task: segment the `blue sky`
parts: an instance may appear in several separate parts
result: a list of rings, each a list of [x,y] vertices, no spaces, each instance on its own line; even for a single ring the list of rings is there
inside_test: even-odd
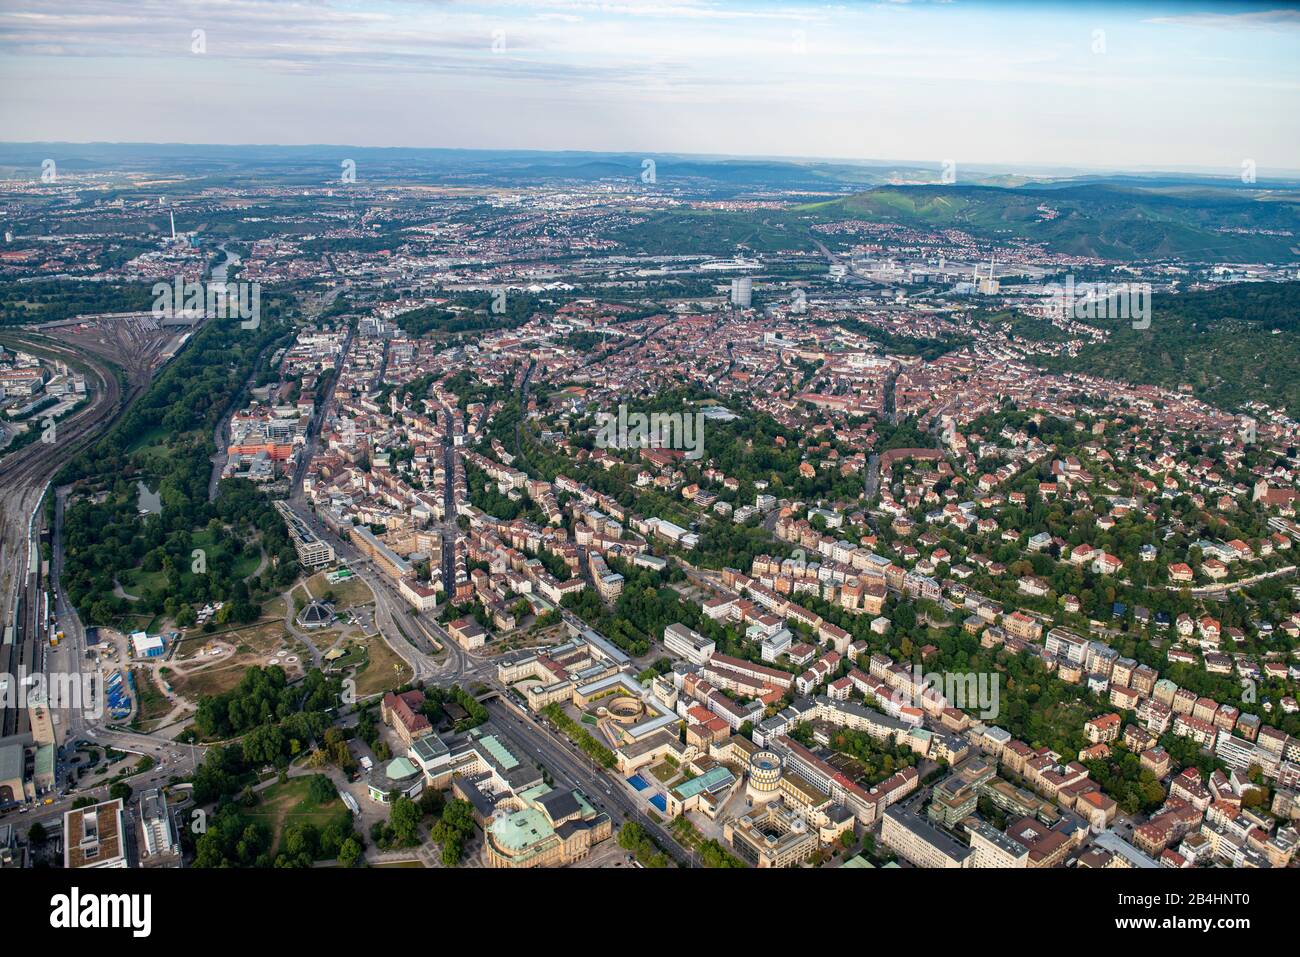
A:
[[[405,0],[296,0],[63,0],[57,5],[24,0],[0,0],[0,112],[5,140],[220,142],[687,152],[1121,168],[1237,168],[1248,158],[1261,170],[1300,170],[1300,11],[1269,4],[1085,4],[954,2],[814,3],[797,0]]]

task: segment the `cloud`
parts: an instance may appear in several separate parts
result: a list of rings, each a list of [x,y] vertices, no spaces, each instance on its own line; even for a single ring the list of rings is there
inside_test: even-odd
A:
[[[1264,11],[1242,11],[1231,13],[1194,13],[1148,18],[1144,22],[1165,25],[1172,25],[1216,29],[1300,29],[1300,9],[1276,9]]]
[[[831,0],[315,0],[64,0],[56,7],[37,0],[0,2],[0,83],[10,139],[160,138],[151,130],[190,123],[262,130],[266,140],[319,142],[319,129],[345,125],[357,143],[416,145],[529,145],[546,148],[664,145],[697,152],[766,152],[793,140],[805,154],[959,156],[962,149],[1008,160],[1122,152],[1127,160],[1147,162],[1154,148],[1209,151],[1224,141],[1240,142],[1242,155],[1286,154],[1274,165],[1293,165],[1297,70],[1287,36],[1248,32],[1248,28],[1282,30],[1298,18],[1286,10],[1184,15],[1143,23],[1150,10],[1116,5],[1106,24],[1110,51],[1104,58],[1090,53],[1094,13],[1075,14],[1068,5],[957,5],[838,2]],[[1194,38],[1161,25],[1194,20],[1223,28]],[[191,53],[192,30],[206,30],[206,55]],[[493,33],[504,29],[505,51],[493,53]]]

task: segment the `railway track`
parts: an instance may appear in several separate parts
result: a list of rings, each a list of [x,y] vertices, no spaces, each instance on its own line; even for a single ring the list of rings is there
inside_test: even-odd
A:
[[[37,505],[46,485],[63,465],[82,451],[121,406],[121,385],[111,370],[96,360],[56,343],[32,342],[30,338],[6,335],[0,341],[16,343],[26,350],[64,359],[75,359],[87,366],[96,381],[91,403],[55,425],[54,442],[37,441],[13,452],[0,460],[0,505],[4,517],[0,530],[0,542],[9,561],[5,569],[6,585],[12,584],[11,566],[26,556],[26,523]]]
[[[7,636],[0,650],[0,678],[14,682],[22,667],[28,674],[46,671],[49,651],[45,629],[45,592],[38,543],[43,530],[40,504],[58,471],[98,439],[114,419],[150,386],[157,374],[181,349],[172,332],[120,323],[93,327],[67,340],[56,339],[33,328],[0,331],[0,343],[52,360],[59,360],[84,373],[91,390],[91,402],[54,424],[53,441],[35,441],[0,458],[0,624]],[[28,719],[26,710],[7,706],[0,717],[0,735],[24,734]],[[176,342],[168,357],[159,362],[168,344]],[[16,703],[16,695],[6,695],[5,704]]]
[[[46,470],[52,460],[61,466],[62,460],[73,457],[67,453],[69,448],[79,452],[85,444],[85,438],[107,418],[115,413],[122,397],[121,386],[116,375],[97,358],[40,337],[31,337],[6,334],[0,336],[0,343],[17,344],[24,350],[66,361],[70,359],[87,366],[97,381],[96,396],[89,405],[77,411],[57,424],[55,430],[56,441],[52,443],[35,443],[17,450],[0,459],[0,479],[6,486],[13,481],[21,481]],[[57,446],[58,454],[50,453],[49,445]]]
[[[38,509],[52,479],[63,466],[93,442],[123,407],[122,387],[116,374],[99,358],[39,336],[8,333],[0,337],[5,344],[49,358],[57,358],[86,369],[93,393],[89,404],[54,425],[53,442],[36,441],[0,459],[0,509],[0,552],[4,557],[0,595],[5,604],[1,620],[7,637],[0,649],[0,672],[15,682],[19,674],[43,671],[43,591],[40,551],[33,543],[39,541],[41,525]],[[7,695],[0,723],[0,737],[27,733],[27,710],[17,707],[16,695]]]

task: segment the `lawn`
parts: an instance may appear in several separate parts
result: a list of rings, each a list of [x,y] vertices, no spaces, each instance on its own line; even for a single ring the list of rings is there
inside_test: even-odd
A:
[[[326,572],[321,572],[306,581],[306,587],[312,596],[318,597],[332,592],[336,609],[342,610],[371,603],[375,600],[370,589],[358,576],[336,584],[330,584],[326,579]]]
[[[367,640],[368,661],[358,667],[355,674],[356,686],[356,693],[359,698],[398,688],[413,678],[411,670],[392,650],[380,635],[374,635]]]
[[[147,448],[146,456],[151,458],[160,457],[165,457],[165,449],[161,447],[161,443],[172,435],[171,431],[160,424],[138,436],[125,450],[126,454],[130,455]]]
[[[118,579],[125,593],[141,598],[146,592],[165,593],[167,589],[167,575],[162,569],[147,572],[141,565],[120,574]],[[205,527],[192,532],[192,549],[202,550],[207,563],[213,563],[230,551],[230,539],[225,536],[215,536]],[[241,579],[246,579],[257,571],[262,559],[260,550],[254,553],[242,555],[235,561],[232,570],[233,574]],[[182,578],[193,575],[191,564],[183,564],[179,570]]]
[[[272,853],[276,853],[284,829],[289,822],[306,821],[321,829],[336,820],[346,824],[349,812],[337,796],[324,804],[317,804],[308,797],[311,777],[300,777],[272,785],[260,793],[258,804],[245,812],[248,817],[270,826],[273,832]]]
[[[328,662],[328,670],[341,670],[361,665],[367,661],[367,654],[365,645],[354,641],[349,641],[342,648],[344,655]],[[318,643],[318,647],[323,647],[323,643]]]
[[[210,635],[196,634],[186,640],[195,642],[193,649],[188,649],[183,661],[196,664],[202,660],[195,657],[196,652],[209,640],[218,640],[235,646],[236,653],[209,667],[186,674],[177,673],[171,681],[176,693],[196,703],[201,696],[219,694],[234,687],[249,667],[264,664],[283,648],[298,657],[298,663],[290,663],[282,659],[280,663],[291,680],[300,674],[308,662],[307,654],[297,641],[286,634],[282,620],[273,620],[225,632],[215,632]]]
[[[666,763],[662,762],[651,768],[651,772],[657,780],[666,785],[678,777],[678,771]]]
[[[166,573],[161,570],[153,572],[147,572],[138,567],[123,573],[119,579],[124,591],[138,597],[146,590],[158,591],[166,587]]]
[[[303,585],[297,585],[289,593],[294,602],[294,606],[291,612],[295,615],[310,602],[312,596],[308,589]]]
[[[192,548],[204,550],[209,562],[228,551],[230,538],[224,534],[215,535],[205,527],[192,533]],[[233,573],[240,578],[246,578],[254,573],[261,563],[262,555],[260,549],[255,553],[241,556],[233,565]]]
[[[172,683],[174,691],[178,694],[196,704],[204,697],[221,694],[237,686],[248,666],[246,663],[239,663],[237,658],[222,665],[217,665],[191,675],[177,675]]]

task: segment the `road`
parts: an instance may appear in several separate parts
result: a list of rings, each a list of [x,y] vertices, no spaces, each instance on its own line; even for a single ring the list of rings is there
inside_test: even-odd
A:
[[[321,427],[333,408],[336,371],[321,389],[326,397],[310,423],[292,480],[291,496],[286,503],[298,517],[322,539],[333,545],[336,555],[369,587],[375,598],[375,623],[381,636],[412,671],[415,681],[426,681],[451,675],[453,680],[464,672],[464,660],[460,649],[437,623],[423,618],[419,619],[388,577],[382,573],[344,538],[336,534],[318,519],[301,491],[307,466],[317,449]],[[355,330],[350,327],[340,356],[339,369],[349,353]],[[436,658],[440,646],[447,651],[447,659],[440,662]]]
[[[215,452],[211,459],[212,471],[209,482],[209,501],[215,501],[221,477],[229,457],[230,422],[235,411],[247,400],[249,388],[259,372],[263,356],[269,351],[283,347],[279,341],[271,341],[264,349],[254,364],[247,383],[233,397],[229,406],[223,413],[214,429]],[[295,488],[301,484],[307,462],[315,452],[320,423],[333,402],[333,390],[338,374],[337,367],[322,381],[321,391],[327,401],[313,411],[308,433],[308,443],[300,450],[292,481]],[[302,307],[303,322],[310,322],[342,292],[341,288],[330,289],[322,298]],[[354,327],[350,326],[341,355],[346,356],[352,342]]]
[[[579,788],[609,815],[616,831],[626,820],[634,820],[644,828],[662,849],[679,861],[698,867],[697,855],[683,847],[667,830],[649,818],[639,797],[632,795],[625,781],[616,774],[607,773],[576,748],[560,732],[546,729],[527,711],[507,701],[504,694],[487,704],[489,714],[506,735],[523,745],[530,758],[547,769],[556,783],[571,788]]]
[[[426,681],[440,677],[454,679],[464,672],[463,652],[436,622],[422,616],[417,619],[415,612],[397,590],[394,583],[346,540],[330,531],[315,515],[303,500],[290,500],[287,504],[302,521],[323,540],[333,545],[337,556],[369,587],[375,598],[375,622],[381,635],[393,650],[412,670],[415,681]],[[440,662],[436,658],[439,644],[448,652],[448,660]]]
[[[313,410],[313,415],[308,427],[304,445],[299,454],[291,485],[293,497],[300,497],[302,484],[308,464],[317,451],[321,426],[333,409],[335,403],[334,388],[344,360],[349,353],[354,336],[355,326],[349,326],[348,333],[344,341],[338,364],[321,384],[319,392],[325,396],[324,402],[317,408]],[[335,290],[335,296],[342,290]]]
[[[897,425],[896,384],[901,369],[895,368],[890,373],[883,386],[883,409],[886,421],[891,425]],[[872,452],[868,458],[864,487],[864,501],[868,506],[879,491],[880,475],[880,453]]]
[[[1171,584],[1148,586],[1142,586],[1149,591],[1159,591],[1180,592],[1185,591],[1192,596],[1220,602],[1226,601],[1231,593],[1274,578],[1289,577],[1296,573],[1297,567],[1292,564],[1268,572],[1264,572],[1231,582],[1192,587],[1182,584]],[[1137,587],[1129,580],[1121,579],[1119,583],[1127,587]]]
[[[313,532],[333,546],[336,554],[369,587],[375,598],[375,623],[381,636],[412,671],[414,681],[452,684],[473,672],[476,666],[471,664],[462,650],[437,622],[416,612],[398,591],[394,582],[380,571],[345,538],[336,534],[318,519],[301,491],[307,465],[316,451],[321,427],[333,408],[334,398],[332,384],[322,390],[326,399],[311,422],[293,479],[291,497],[286,503]],[[341,354],[346,358],[354,337],[351,328]],[[444,575],[448,572],[450,560],[445,551],[443,558]],[[445,451],[449,466],[454,452],[449,446]],[[448,495],[450,500],[451,474],[448,470]],[[438,659],[440,649],[446,654]],[[444,529],[446,539],[450,530]]]
[[[465,652],[437,623],[413,611],[388,578],[346,541],[328,530],[300,497],[300,479],[296,482],[290,506],[317,535],[334,545],[337,554],[370,588],[376,600],[376,624],[385,640],[412,669],[417,680],[443,685],[476,681],[494,689],[498,696],[486,704],[490,714],[509,737],[516,738],[537,762],[547,768],[555,781],[569,787],[578,787],[608,813],[616,828],[629,818],[639,821],[663,849],[684,862],[695,860],[667,831],[648,818],[639,800],[621,778],[604,773],[558,733],[543,728],[532,715],[508,701],[506,689],[496,680],[494,660]],[[445,449],[449,507],[452,490],[454,450],[449,444]],[[527,384],[533,370],[531,364],[520,384],[521,405],[526,405]],[[434,638],[446,653],[442,661],[435,660]],[[450,573],[448,556],[444,553],[444,574]],[[444,408],[443,412],[449,417],[454,413]]]
[[[207,748],[197,745],[184,745],[130,732],[105,729],[88,729],[76,739],[88,746],[106,748],[154,759],[154,765],[148,770],[124,779],[132,790],[132,803],[142,792],[168,785],[172,778],[190,778],[203,757]],[[24,815],[12,810],[0,820],[25,828],[39,822],[48,827],[60,827],[63,815],[77,799],[89,797],[96,801],[107,800],[110,784],[91,773],[83,776],[74,790],[65,795],[58,795],[50,805],[37,805]],[[70,739],[65,751],[71,756],[74,742]]]

